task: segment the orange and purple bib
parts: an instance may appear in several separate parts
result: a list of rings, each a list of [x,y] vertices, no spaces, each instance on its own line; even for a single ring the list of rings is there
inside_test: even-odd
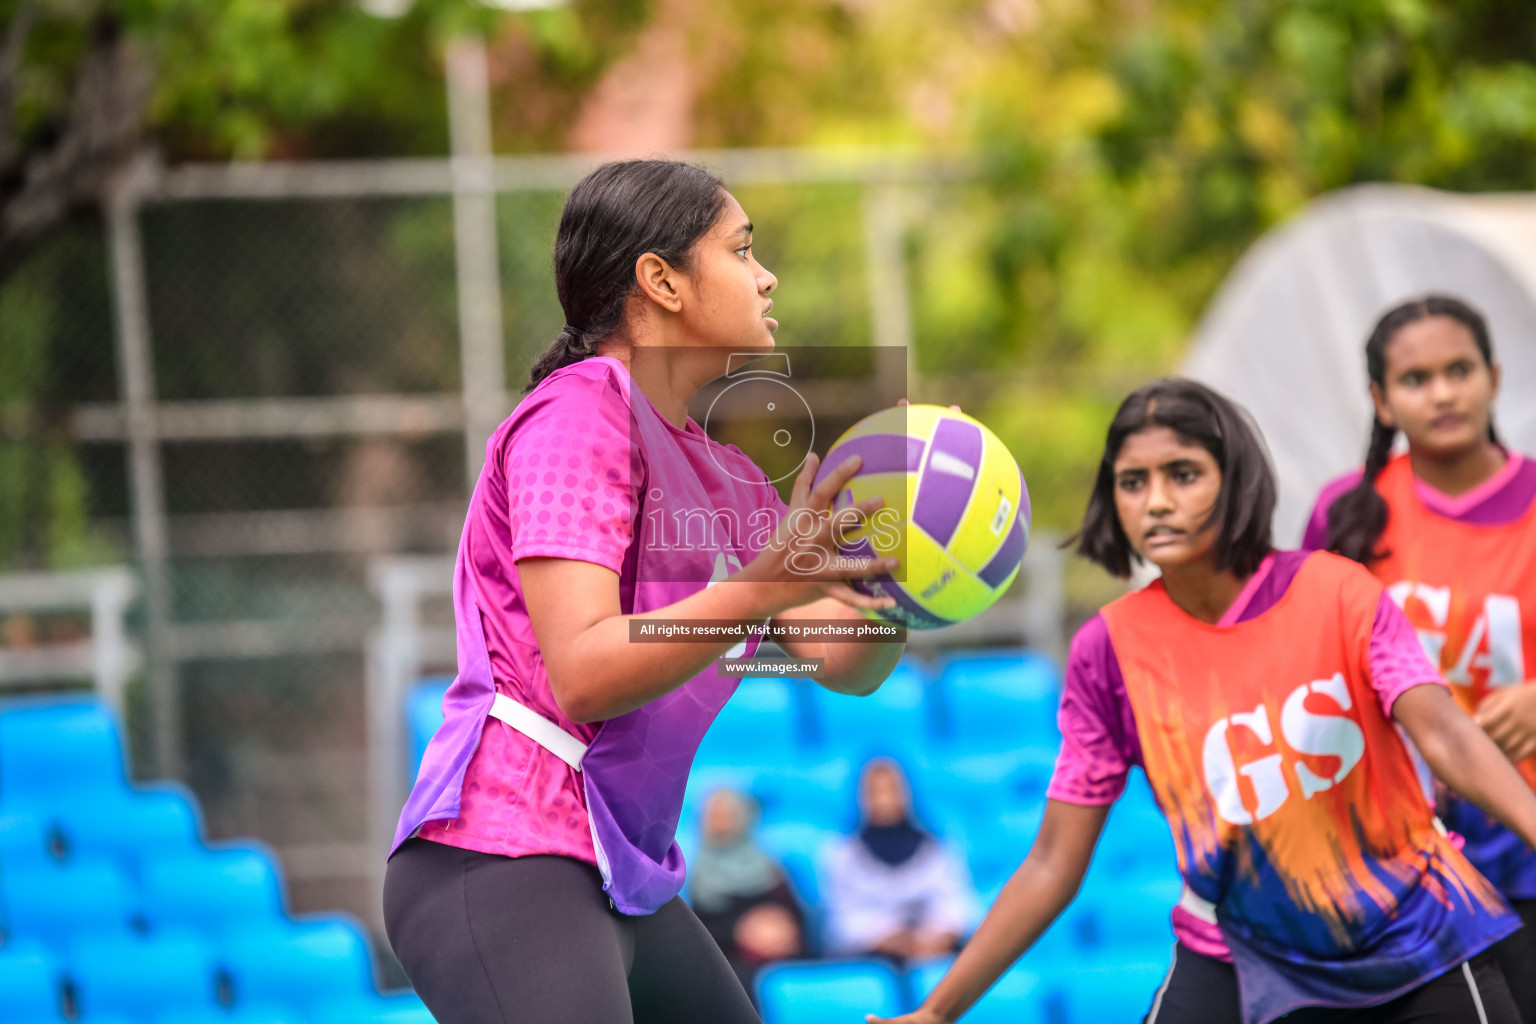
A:
[[[1372,676],[1371,641],[1384,586],[1358,565],[1320,552],[1305,559],[1285,593],[1264,613],[1230,626],[1208,626],[1177,608],[1159,582],[1114,602],[1102,612],[1133,717],[1143,766],[1174,836],[1181,874],[1192,892],[1211,903],[1238,970],[1245,1024],[1260,1024],[1303,1006],[1364,1007],[1388,1001],[1466,960],[1519,926],[1498,892],[1472,867],[1439,828],[1423,796],[1409,752],[1380,702]]]
[[[1536,673],[1536,477],[1536,464],[1512,452],[1504,470],[1474,491],[1453,500],[1416,481],[1407,455],[1395,457],[1377,478],[1375,486],[1388,505],[1388,522],[1379,545],[1387,557],[1369,566],[1413,624],[1428,655],[1450,685],[1459,704],[1471,714],[1495,690],[1522,685]],[[1536,852],[1480,809],[1450,794],[1443,794],[1442,805],[1446,825],[1465,837],[1467,858],[1507,896],[1518,899],[1536,899]],[[1325,491],[1313,520],[1325,522],[1327,510],[1340,486]],[[1536,758],[1518,765],[1527,782],[1536,788]]]

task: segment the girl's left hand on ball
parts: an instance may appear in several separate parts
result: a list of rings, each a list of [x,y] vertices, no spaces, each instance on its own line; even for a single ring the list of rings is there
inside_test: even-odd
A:
[[[741,581],[764,585],[771,598],[769,609],[771,615],[830,596],[859,610],[882,610],[895,606],[893,598],[870,596],[854,590],[847,581],[890,573],[898,567],[895,557],[852,557],[841,554],[839,542],[860,527],[884,505],[880,497],[870,498],[835,512],[830,512],[835,497],[860,468],[860,458],[853,456],[816,483],[820,460],[811,452],[795,481],[784,518],[770,543],[736,577]]]
[[[1512,761],[1519,762],[1536,755],[1536,684],[1527,684],[1495,690],[1485,698],[1477,710],[1475,717],[1477,722]]]

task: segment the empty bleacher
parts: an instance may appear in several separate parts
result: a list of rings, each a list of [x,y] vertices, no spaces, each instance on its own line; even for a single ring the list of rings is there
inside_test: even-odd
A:
[[[360,923],[342,914],[295,918],[286,911],[282,873],[272,853],[258,842],[206,844],[195,797],[174,785],[133,786],[126,777],[120,725],[98,699],[54,698],[0,702],[0,1018],[10,1024],[428,1024],[432,1017],[412,993],[381,994],[375,986],[370,943]]]
[[[727,785],[753,794],[763,809],[758,840],[785,864],[815,930],[821,918],[818,866],[828,846],[855,826],[857,770],[869,756],[888,755],[902,762],[910,777],[919,818],[963,853],[984,906],[989,905],[1028,851],[1039,825],[1059,742],[1056,717],[1060,675],[1051,661],[1033,650],[1007,649],[954,653],[937,665],[906,659],[876,693],[863,699],[837,695],[803,680],[746,679],[722,712],[698,751],[678,833],[686,857],[697,848],[699,807],[710,790]],[[1168,916],[1180,893],[1172,839],[1139,772],[1109,819],[1082,890],[1068,911],[964,1020],[969,1024],[1077,1024],[1141,1020],[1169,965],[1173,937]],[[903,972],[877,960],[816,960],[776,965],[760,974],[757,986],[766,1024],[814,1024],[861,1021],[865,1012],[887,1014],[914,1006],[941,977],[947,961],[913,965]],[[441,718],[440,702],[448,679],[424,680],[407,701],[412,770]]]

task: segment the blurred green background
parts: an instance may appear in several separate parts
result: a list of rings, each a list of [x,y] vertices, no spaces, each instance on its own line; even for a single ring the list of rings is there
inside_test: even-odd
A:
[[[957,402],[992,426],[1018,456],[1032,492],[1039,554],[1080,516],[1110,413],[1130,387],[1175,368],[1207,303],[1247,248],[1318,195],[1353,183],[1390,180],[1464,191],[1536,190],[1536,5],[1522,0],[582,0],[549,10],[511,11],[461,0],[0,0],[0,573],[135,562],[131,481],[124,432],[82,432],[89,415],[120,416],[119,329],[105,198],[139,158],[184,171],[205,164],[351,161],[354,176],[384,160],[445,157],[451,149],[444,59],[449,40],[471,34],[486,41],[493,145],[497,155],[751,149],[855,153],[916,169],[896,186],[916,400]],[[181,775],[202,797],[210,836],[259,835],[282,850],[298,908],[344,905],[372,915],[364,683],[380,602],[369,577],[380,556],[452,553],[469,491],[462,433],[404,425],[399,430],[174,438],[158,443],[168,527],[167,635],[181,639],[172,675],[180,719],[150,728],[142,677],[128,691],[136,768]],[[388,395],[456,401],[461,378],[453,198],[440,189],[302,198],[161,197],[136,210],[156,397],[165,404]],[[869,345],[883,308],[871,293],[871,187],[832,173],[820,180],[736,185],[757,226],[757,256],[781,278],[775,309],[786,345]],[[498,192],[495,204],[507,393],[517,395],[533,358],[560,330],[549,256],[563,193],[553,184]],[[0,618],[0,649],[78,637],[82,623],[18,614]],[[1078,622],[1119,586],[1073,559],[1064,588]],[[146,759],[146,731],[184,747],[182,764]]]
[[[29,29],[3,77],[0,200],[15,205],[33,153],[46,152],[72,114],[82,72],[106,39],[149,78],[135,144],[154,148],[165,162],[435,156],[449,148],[441,48],[455,32],[483,33],[491,56],[495,149],[501,154],[552,152],[601,142],[604,90],[648,106],[660,141],[695,147],[895,146],[961,169],[947,184],[921,190],[905,241],[921,390],[934,399],[958,396],[999,431],[1024,463],[1040,524],[1068,528],[1078,513],[1103,426],[1116,398],[1139,379],[1173,367],[1205,303],[1248,244],[1318,194],[1357,181],[1403,181],[1469,191],[1536,188],[1536,8],[1522,0],[742,0],[580,0],[558,9],[511,13],[453,0],[424,0],[388,18],[341,0],[147,0],[31,4],[2,0],[0,26]],[[361,202],[282,212],[210,210],[222,224],[173,239],[187,211],[151,215],[144,231],[192,267],[181,288],[210,303],[265,267],[306,288],[359,273],[382,275],[397,304],[369,312],[379,323],[337,322],[335,306],[295,301],[280,333],[252,318],[244,337],[175,339],[176,362],[161,361],[161,398],[208,394],[213,380],[247,394],[451,388],[454,378],[452,242],[446,202]],[[117,453],[83,453],[70,443],[64,410],[73,402],[113,398],[111,315],[100,229],[89,202],[70,202],[21,239],[13,222],[0,251],[0,568],[71,566],[123,557],[124,532],[92,526],[128,514]],[[834,186],[745,188],[741,197],[758,221],[760,258],[779,274],[787,341],[857,345],[868,337],[857,190]],[[549,287],[548,250],[560,196],[523,193],[500,199],[511,383],[561,321]],[[394,254],[389,268],[348,269],[346,249],[360,231]]]

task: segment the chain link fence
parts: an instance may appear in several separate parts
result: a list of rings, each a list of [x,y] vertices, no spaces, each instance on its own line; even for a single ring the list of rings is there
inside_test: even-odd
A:
[[[377,923],[378,842],[370,817],[368,642],[381,617],[374,567],[387,557],[453,554],[485,424],[500,421],[521,393],[529,364],[561,327],[549,256],[564,193],[591,164],[573,158],[497,159],[488,165],[495,211],[494,263],[504,378],[488,388],[466,389],[470,340],[461,321],[465,251],[456,244],[455,203],[466,187],[448,161],[159,170],[147,164],[127,184],[104,228],[77,228],[56,237],[0,289],[0,572],[120,563],[136,565],[144,590],[128,625],[145,653],[125,702],[137,775],[179,775],[201,796],[211,837],[259,835],[282,853],[296,910],[341,906]],[[906,273],[911,209],[941,218],[953,171],[881,154],[762,151],[697,155],[722,172],[756,223],[758,257],[780,277],[776,311],[797,346],[910,345],[913,316]],[[89,617],[0,610],[0,649],[88,632]]]

